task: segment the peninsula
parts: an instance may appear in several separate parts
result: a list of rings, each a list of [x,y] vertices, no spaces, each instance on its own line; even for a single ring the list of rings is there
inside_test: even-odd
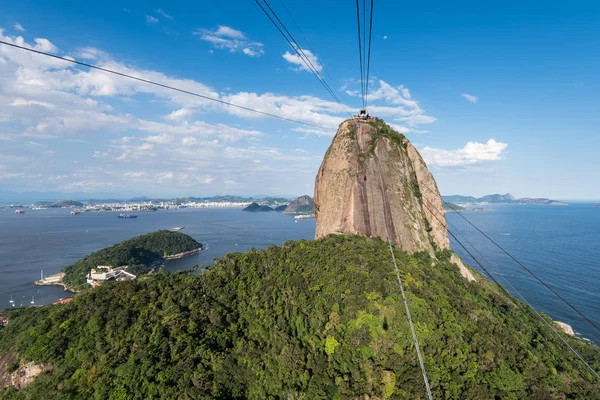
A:
[[[65,268],[59,273],[34,282],[38,285],[62,285],[66,290],[79,291],[100,281],[115,279],[122,280],[131,279],[149,273],[166,261],[186,257],[199,252],[203,249],[201,244],[189,236],[180,232],[161,230],[132,238],[88,255],[72,265]]]

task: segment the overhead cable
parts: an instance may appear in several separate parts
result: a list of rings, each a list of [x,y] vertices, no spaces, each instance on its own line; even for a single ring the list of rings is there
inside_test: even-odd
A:
[[[361,38],[360,15],[360,11],[359,0],[356,0],[357,19],[358,27],[358,34],[359,56],[360,64],[361,86],[361,96],[363,108],[365,108],[365,96],[364,87],[363,64],[363,54]]]
[[[365,94],[365,103],[368,107],[369,82],[370,71],[371,49],[372,36],[373,20],[373,14],[374,0],[371,0],[370,14],[369,33],[367,64],[366,79],[365,83],[366,87]]]
[[[519,297],[536,315],[541,320],[544,322],[570,351],[575,355],[596,378],[600,379],[600,375],[581,355],[578,351],[573,348],[557,330],[557,329],[548,322],[528,301],[508,280],[505,276],[498,272],[495,268],[459,230],[451,223],[444,218],[448,224],[452,227],[455,232],[462,236],[464,240],[488,265]],[[466,248],[460,240],[448,229],[448,232],[454,239],[485,272],[490,276],[491,275],[478,259],[469,251]],[[441,222],[431,209],[424,204],[424,205],[432,214],[437,220]],[[495,283],[499,285],[497,281],[492,278]]]
[[[258,0],[254,0],[261,9],[296,53],[308,70],[312,73],[331,96],[342,108],[346,107],[339,99],[316,67],[305,53],[301,46],[297,42],[287,28],[268,3],[267,0],[262,0],[271,13],[271,15]],[[277,21],[276,23],[273,18],[274,16]]]
[[[405,308],[418,358],[429,400],[433,399],[429,382],[423,359],[411,315],[402,280],[400,274],[388,229],[388,224],[385,207],[384,198],[385,188],[380,166],[377,159],[377,168],[379,173],[381,188],[380,186],[382,205],[383,220],[385,229],[386,237],[389,247],[397,279],[398,280]],[[359,129],[359,124],[357,130]]]
[[[592,321],[576,307],[562,296],[554,289],[545,282],[536,274],[523,264],[515,257],[474,224],[458,211],[457,214],[469,224],[515,262],[524,270],[537,280],[540,283],[549,290],[558,298],[572,309],[600,333],[600,327]],[[446,201],[442,198],[442,200],[448,207],[454,211],[457,211],[455,207],[450,203]],[[429,191],[435,192],[430,188],[424,185]]]

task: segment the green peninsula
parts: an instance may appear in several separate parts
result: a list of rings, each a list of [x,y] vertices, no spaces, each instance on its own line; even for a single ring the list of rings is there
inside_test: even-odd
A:
[[[110,266],[117,267],[127,265],[126,271],[135,275],[142,275],[148,272],[154,263],[165,259],[181,257],[201,250],[203,245],[184,233],[164,230],[159,231],[150,233],[135,237],[90,254],[63,270],[62,283],[68,288],[79,290],[88,286],[86,279],[90,270],[99,266]]]

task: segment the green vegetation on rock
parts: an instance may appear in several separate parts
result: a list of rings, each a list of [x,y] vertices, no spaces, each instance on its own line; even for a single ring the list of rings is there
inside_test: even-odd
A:
[[[127,271],[136,275],[147,273],[150,265],[154,262],[164,257],[195,250],[201,247],[201,244],[189,236],[179,232],[162,230],[135,237],[93,253],[63,270],[64,274],[63,281],[68,287],[79,290],[86,287],[86,277],[90,269],[100,265],[118,267],[116,266],[129,265]]]
[[[396,131],[382,120],[378,118],[374,118],[367,123],[377,129],[377,132],[372,135],[372,139],[370,143],[370,153],[374,153],[374,152],[378,139],[384,137],[388,139],[390,143],[395,145],[400,148],[406,149],[405,136],[402,134]]]
[[[186,271],[171,275],[162,272],[132,281],[109,283],[79,294],[69,304],[8,311],[10,322],[0,333],[0,356],[13,347],[24,360],[51,365],[51,370],[38,376],[26,389],[0,391],[0,398],[87,399],[207,398],[294,399],[378,398],[405,399],[425,399],[425,389],[387,243],[378,239],[338,235],[311,241],[288,242],[284,246],[227,255],[199,276]],[[449,263],[450,251],[439,252],[434,260],[425,251],[412,256],[395,250],[435,399],[542,399],[562,398],[600,399],[594,378],[533,312],[476,273],[478,281],[471,284],[461,276],[456,265]],[[565,337],[596,369],[600,369],[599,347],[574,338]]]

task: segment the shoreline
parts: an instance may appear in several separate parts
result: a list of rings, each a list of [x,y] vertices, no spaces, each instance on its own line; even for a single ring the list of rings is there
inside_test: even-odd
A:
[[[34,285],[41,286],[61,286],[65,289],[63,290],[75,293],[81,292],[80,291],[69,287],[67,284],[62,281],[64,274],[62,271],[58,273],[47,277],[42,280],[38,280],[34,281]],[[173,260],[184,258],[198,253],[204,250],[203,246],[189,251],[161,257],[151,264],[153,265],[159,263],[167,262]]]
[[[203,251],[204,249],[203,247],[199,247],[199,248],[185,252],[167,256],[163,256],[161,260],[165,260],[167,261],[171,260],[184,258]]]

